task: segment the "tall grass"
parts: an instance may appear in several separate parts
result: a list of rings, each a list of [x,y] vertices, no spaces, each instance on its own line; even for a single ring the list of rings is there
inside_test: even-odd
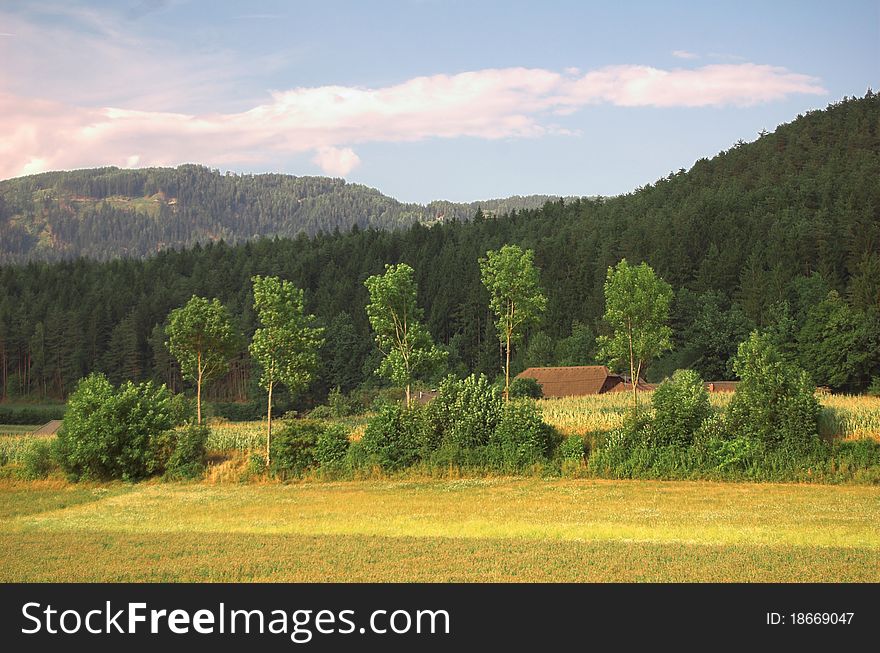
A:
[[[541,400],[544,420],[564,434],[587,435],[591,433],[610,431],[622,425],[625,417],[632,407],[632,397],[627,393],[611,393],[598,395]],[[820,433],[827,438],[854,440],[868,437],[880,440],[880,398],[866,396],[824,395],[819,398],[823,408],[820,424]],[[709,400],[716,409],[725,410],[733,393],[712,393]],[[640,405],[650,408],[651,392],[640,394]]]

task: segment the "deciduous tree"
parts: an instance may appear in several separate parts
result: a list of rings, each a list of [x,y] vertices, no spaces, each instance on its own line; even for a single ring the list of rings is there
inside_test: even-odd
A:
[[[377,371],[394,383],[405,388],[407,407],[411,404],[411,386],[414,380],[435,373],[448,355],[435,345],[427,329],[421,322],[423,314],[416,301],[417,291],[413,269],[405,263],[395,265],[386,265],[385,274],[371,276],[364,282],[371,296],[366,310],[379,349],[384,356]]]
[[[634,408],[638,406],[638,382],[642,369],[654,358],[672,348],[672,331],[668,325],[670,305],[674,294],[671,286],[656,275],[652,268],[644,262],[636,266],[630,266],[623,258],[616,266],[608,268],[604,289],[606,307],[603,320],[613,329],[613,334],[600,336],[597,340],[601,357],[614,367],[628,364],[633,393]]]
[[[210,300],[201,297],[193,296],[185,305],[170,312],[165,332],[168,338],[166,345],[169,351],[179,364],[182,376],[196,383],[197,405],[197,423],[202,424],[201,396],[203,384],[223,374],[228,368],[229,362],[235,352],[238,342],[229,314],[225,306],[217,299]]]
[[[321,328],[314,326],[314,317],[305,313],[302,290],[295,287],[291,282],[274,277],[252,277],[255,309],[261,325],[255,332],[249,349],[252,356],[261,368],[260,385],[268,392],[266,450],[266,464],[269,465],[272,428],[272,399],[274,387],[279,383],[284,384],[292,394],[306,388],[311,380],[318,363],[318,351],[323,343]]]
[[[505,351],[505,375],[504,398],[509,400],[511,347],[522,340],[525,329],[529,326],[538,323],[546,307],[547,301],[539,286],[539,273],[533,262],[533,250],[523,250],[517,245],[506,245],[499,250],[487,252],[486,258],[480,260],[482,281],[490,296],[490,306],[496,317],[496,328],[499,339]]]

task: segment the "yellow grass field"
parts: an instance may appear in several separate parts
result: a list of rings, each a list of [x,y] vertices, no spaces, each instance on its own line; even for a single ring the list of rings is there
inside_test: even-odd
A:
[[[632,397],[627,393],[610,393],[602,395],[541,400],[538,404],[542,407],[544,420],[566,434],[583,434],[608,431],[621,425],[625,415],[632,405]],[[880,397],[835,395],[820,395],[820,400],[823,410],[820,422],[821,433],[826,438],[836,437],[847,439],[870,437],[880,440]],[[710,402],[717,408],[725,408],[733,395],[732,393],[710,393]],[[651,392],[640,394],[640,403],[650,406]]]
[[[31,482],[0,481],[0,579],[4,581],[624,581],[867,581],[880,582],[880,491],[875,487],[633,481],[517,479],[499,478],[450,481],[374,481],[249,485],[146,483],[136,485],[70,486],[58,481]]]

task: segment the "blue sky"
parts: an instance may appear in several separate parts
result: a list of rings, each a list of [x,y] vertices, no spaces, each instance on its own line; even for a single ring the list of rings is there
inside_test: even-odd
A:
[[[880,2],[461,2],[438,0],[399,2],[155,2],[5,2],[0,8],[0,129],[9,136],[0,142],[0,179],[43,170],[101,165],[142,166],[198,162],[225,170],[342,176],[407,201],[471,200],[515,194],[608,195],[626,192],[778,125],[802,113],[880,85]]]

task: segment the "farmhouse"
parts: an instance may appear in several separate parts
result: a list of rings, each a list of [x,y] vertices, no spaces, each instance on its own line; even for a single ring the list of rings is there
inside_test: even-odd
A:
[[[543,367],[531,367],[519,374],[516,378],[531,378],[536,380],[542,387],[544,397],[549,398],[592,395],[619,392],[632,392],[632,387],[629,376],[614,374],[606,366],[591,366]],[[738,383],[734,381],[714,381],[704,383],[708,392],[734,392]],[[637,386],[639,391],[650,391],[656,389],[657,385],[646,382],[641,378]]]
[[[605,366],[571,366],[567,367],[531,367],[519,374],[516,378],[534,378],[542,387],[544,397],[557,397],[578,396],[600,394],[612,391],[619,386],[632,389],[622,376],[614,374]],[[642,382],[638,387],[642,389]]]

